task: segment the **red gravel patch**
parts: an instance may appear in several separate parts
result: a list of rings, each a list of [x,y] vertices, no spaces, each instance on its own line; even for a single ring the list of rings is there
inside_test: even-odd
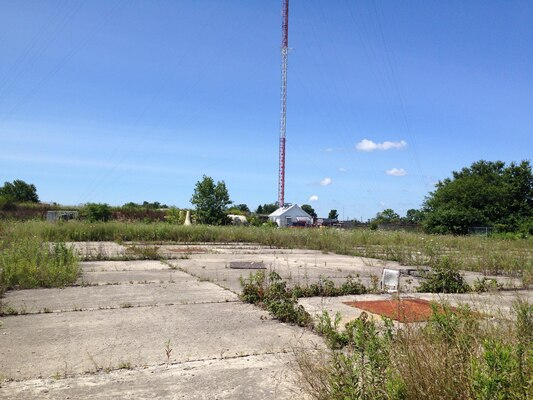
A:
[[[430,302],[422,299],[402,299],[400,300],[388,300],[366,301],[360,301],[344,302],[344,304],[392,319],[403,323],[428,321],[433,312]],[[442,310],[442,306],[439,305],[437,309]]]

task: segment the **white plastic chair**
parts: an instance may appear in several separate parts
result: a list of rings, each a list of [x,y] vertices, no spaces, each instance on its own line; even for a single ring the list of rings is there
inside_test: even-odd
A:
[[[383,269],[381,281],[380,286],[381,284],[381,289],[389,293],[398,292],[399,288],[400,275],[400,271],[396,270],[387,269]]]

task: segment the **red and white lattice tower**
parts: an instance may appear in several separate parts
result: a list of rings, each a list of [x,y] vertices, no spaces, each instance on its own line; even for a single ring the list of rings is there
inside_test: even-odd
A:
[[[282,31],[281,54],[282,58],[281,69],[281,97],[280,120],[279,160],[278,194],[278,207],[284,207],[285,183],[285,156],[286,134],[286,113],[287,83],[288,50],[288,24],[289,0],[283,0],[282,5]]]

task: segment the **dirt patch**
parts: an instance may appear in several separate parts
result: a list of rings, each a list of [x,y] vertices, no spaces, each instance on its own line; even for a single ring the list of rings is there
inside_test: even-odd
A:
[[[433,312],[430,301],[419,299],[401,299],[399,300],[387,300],[365,301],[360,301],[344,302],[344,304],[392,319],[403,323],[428,321]],[[442,311],[442,306],[438,304],[438,310]],[[452,308],[450,309],[453,311],[456,309]]]

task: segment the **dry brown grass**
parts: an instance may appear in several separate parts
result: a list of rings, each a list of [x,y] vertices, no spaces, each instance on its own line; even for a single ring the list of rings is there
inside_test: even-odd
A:
[[[294,349],[294,367],[297,372],[299,386],[310,398],[319,400],[376,399],[525,399],[533,398],[533,305],[525,302],[517,302],[511,319],[489,318],[466,308],[438,314],[426,324],[404,324],[396,328],[391,337],[389,329],[373,322],[358,321],[346,330],[352,329],[348,345],[340,349]],[[330,330],[328,342],[331,346],[335,333]],[[346,338],[346,333],[336,330],[339,338]],[[375,329],[379,337],[372,336]]]

